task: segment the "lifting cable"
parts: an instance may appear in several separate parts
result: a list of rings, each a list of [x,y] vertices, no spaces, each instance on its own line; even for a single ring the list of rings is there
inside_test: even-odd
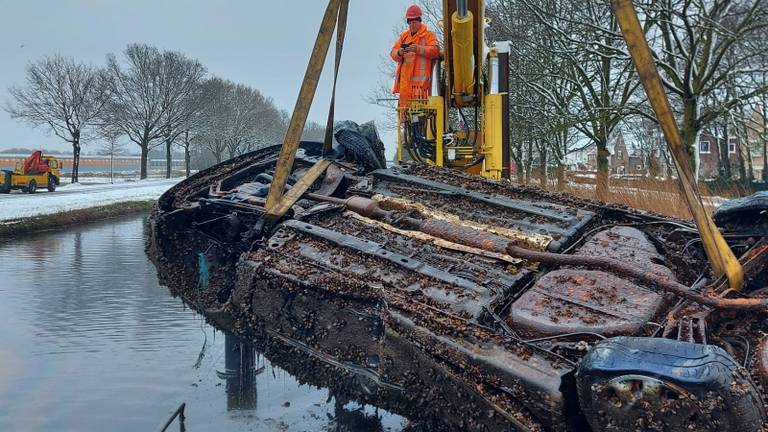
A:
[[[329,0],[304,77],[302,84],[280,152],[270,190],[267,197],[265,218],[270,222],[274,222],[280,219],[293,204],[289,201],[294,199],[298,193],[284,196],[284,190],[292,168],[311,105],[313,101],[337,21],[339,25],[338,31],[334,80],[334,93],[329,110],[330,135],[332,135],[333,122],[332,118],[335,99],[335,85],[343,44],[343,38],[346,31],[347,13],[349,0]],[[326,129],[326,141],[324,145],[324,152],[329,141],[329,131]]]

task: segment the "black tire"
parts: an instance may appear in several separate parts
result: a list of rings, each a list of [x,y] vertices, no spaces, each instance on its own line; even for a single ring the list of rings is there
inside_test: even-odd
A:
[[[33,179],[32,181],[31,179],[27,187],[27,191],[29,194],[33,194],[36,193],[37,189],[37,184],[35,180]]]
[[[595,432],[613,431],[660,430],[672,432],[703,431],[760,431],[766,415],[762,401],[746,370],[738,365],[732,357],[719,347],[664,339],[628,337],[616,337],[602,342],[595,346],[580,363],[577,375],[579,401],[584,415]]]
[[[340,145],[347,151],[355,162],[362,163],[367,170],[373,170],[385,168],[386,166],[382,164],[368,140],[361,134],[348,129],[337,131],[335,136]]]
[[[49,176],[48,181],[47,188],[49,192],[55,192],[57,182],[56,177],[52,176]]]

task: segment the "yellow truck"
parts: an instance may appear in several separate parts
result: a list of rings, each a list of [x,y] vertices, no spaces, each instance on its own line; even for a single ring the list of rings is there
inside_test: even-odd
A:
[[[59,160],[52,156],[43,155],[41,151],[35,151],[31,156],[27,158],[22,162],[17,163],[14,170],[3,170],[0,179],[0,193],[10,193],[14,188],[30,194],[35,193],[39,187],[45,187],[51,192],[55,191],[56,187],[60,184],[61,172],[63,165]]]

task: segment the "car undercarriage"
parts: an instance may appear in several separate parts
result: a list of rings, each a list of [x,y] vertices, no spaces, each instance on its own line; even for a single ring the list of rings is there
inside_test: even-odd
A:
[[[715,216],[720,228],[744,267],[748,285],[742,293],[728,292],[725,281],[712,276],[697,230],[689,222],[505,182],[492,181],[453,170],[414,165],[381,168],[368,151],[346,146],[282,220],[265,218],[265,202],[280,147],[270,147],[224,162],[190,177],[163,195],[151,217],[147,250],[164,284],[218,326],[253,341],[271,361],[307,382],[332,388],[336,394],[391,410],[435,430],[627,431],[632,430],[761,430],[766,420],[763,385],[768,383],[768,350],[764,338],[767,289],[765,203],[758,198],[728,205]],[[292,170],[289,189],[320,160],[323,143],[303,142]]]

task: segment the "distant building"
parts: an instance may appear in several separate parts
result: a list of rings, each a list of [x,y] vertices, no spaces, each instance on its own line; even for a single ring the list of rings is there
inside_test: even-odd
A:
[[[711,179],[717,177],[720,164],[720,145],[718,145],[718,139],[708,132],[702,132],[700,136],[698,147],[699,157],[699,177],[703,179]],[[729,137],[727,145],[728,159],[734,172],[737,172],[740,161],[738,156],[741,149],[741,145],[740,140],[736,137]]]
[[[110,168],[110,156],[81,155],[80,160],[80,173],[108,173]],[[115,156],[113,162],[114,172],[131,173],[140,171],[140,156]],[[14,169],[16,163],[22,161],[30,155],[28,154],[0,154],[0,169],[9,170]],[[152,158],[148,160],[148,171],[164,172],[166,165],[166,160],[163,158]],[[63,172],[67,174],[71,173],[73,159],[73,155],[55,155],[64,165]],[[184,170],[184,159],[172,159],[172,170]]]
[[[645,157],[633,149],[629,149],[624,139],[623,134],[619,133],[608,145],[608,149],[613,148],[611,153],[609,149],[609,173],[619,175],[643,175],[647,173]],[[592,171],[597,171],[597,148],[593,144],[586,152],[586,160],[584,164],[587,170]]]
[[[622,175],[644,175],[647,171],[645,165],[645,158],[634,150],[629,150],[625,142],[622,134],[618,134],[614,146],[614,150],[610,157],[609,164],[611,174]]]

